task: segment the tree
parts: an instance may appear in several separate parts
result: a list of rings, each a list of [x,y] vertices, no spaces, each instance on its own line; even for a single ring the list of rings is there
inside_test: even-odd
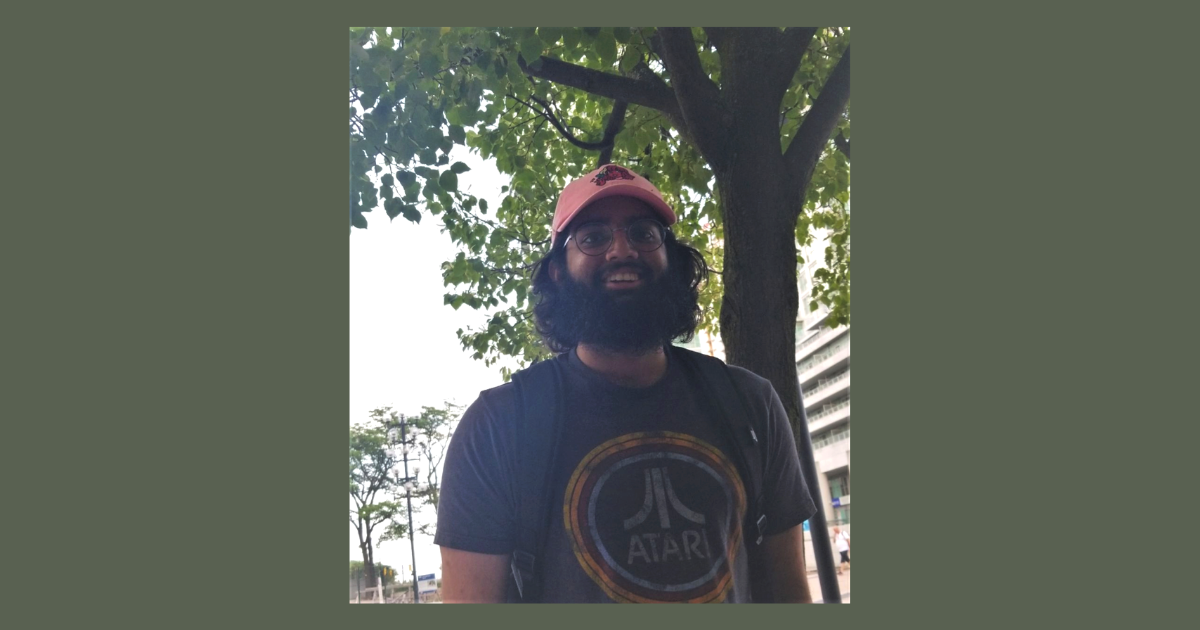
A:
[[[375,585],[376,573],[373,554],[375,545],[386,540],[401,538],[407,534],[407,526],[395,519],[400,515],[401,503],[384,498],[396,491],[399,482],[393,472],[397,459],[392,456],[388,447],[385,422],[394,416],[389,407],[371,411],[372,421],[369,425],[350,425],[349,471],[351,504],[349,520],[356,532],[365,570],[366,582]]]
[[[440,495],[440,475],[439,470],[457,422],[463,411],[463,407],[450,402],[444,402],[441,408],[424,406],[418,416],[408,419],[409,432],[413,436],[418,458],[421,463],[419,470],[424,473],[422,483],[417,495],[421,497],[426,505],[432,506],[436,512]],[[417,528],[423,533],[432,535],[432,529],[428,525]]]
[[[375,578],[368,578],[365,564],[361,561],[349,560],[349,576],[350,580],[356,582],[365,581],[365,587],[368,588],[376,586]],[[391,567],[381,563],[373,564],[375,571],[382,579],[384,587],[395,583],[397,576],[397,572]]]
[[[564,184],[610,159],[629,165],[655,183],[681,215],[674,233],[703,251],[717,273],[702,295],[707,326],[723,335],[728,360],[772,381],[795,427],[802,413],[794,359],[798,246],[810,241],[810,227],[828,228],[834,232],[816,285],[817,299],[830,307],[829,326],[849,323],[849,28],[474,28],[470,29],[352,28],[350,32],[350,224],[365,229],[365,214],[381,204],[389,218],[436,216],[463,251],[443,266],[447,305],[495,310],[481,329],[458,331],[463,346],[490,364],[503,354],[528,362],[548,354],[531,326],[526,271],[547,246],[554,199]],[[513,178],[498,209],[460,189],[458,177],[469,169],[462,163],[449,164],[448,153],[454,145],[467,145]]]

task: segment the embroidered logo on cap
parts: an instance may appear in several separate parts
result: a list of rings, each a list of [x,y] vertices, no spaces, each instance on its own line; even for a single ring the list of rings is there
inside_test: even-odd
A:
[[[604,186],[607,182],[619,179],[632,180],[636,178],[629,171],[619,166],[609,164],[605,166],[603,170],[598,173],[592,180],[597,186]]]

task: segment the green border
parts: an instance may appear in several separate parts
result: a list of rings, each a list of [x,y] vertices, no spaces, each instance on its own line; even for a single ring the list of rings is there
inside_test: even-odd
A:
[[[131,185],[104,195],[113,204],[80,221],[90,229],[109,216],[110,230],[87,234],[92,244],[75,259],[89,296],[111,305],[83,321],[98,353],[85,374],[74,373],[87,409],[101,407],[107,415],[86,434],[106,432],[130,452],[121,455],[122,485],[136,488],[132,501],[106,503],[117,512],[113,524],[96,526],[107,537],[101,548],[117,557],[91,575],[101,583],[146,585],[114,590],[102,603],[134,603],[144,617],[237,618],[335,626],[370,619],[486,624],[547,619],[586,627],[633,621],[732,625],[740,622],[834,620],[837,614],[779,606],[662,612],[610,607],[580,613],[578,606],[414,607],[345,611],[341,596],[345,562],[341,480],[347,404],[348,246],[345,205],[344,102],[334,96],[344,89],[344,24],[316,15],[303,27],[290,18],[271,24],[154,33],[118,44],[137,64],[121,89],[139,95],[123,120],[114,116],[103,159],[107,180]],[[903,86],[883,64],[903,37],[860,30],[855,79],[860,130],[858,220],[860,297],[855,337],[861,342],[859,407],[877,418],[892,415],[882,403],[903,389],[921,386],[916,374],[905,383],[891,350],[920,309],[903,309],[902,274],[894,264],[904,253],[903,239],[921,237],[920,223],[891,220],[883,208],[898,205],[890,193],[917,169],[876,138],[904,127],[897,113],[906,106],[889,95]],[[920,590],[911,583],[945,576],[937,571],[915,580],[906,560],[903,515],[913,508],[895,481],[919,477],[893,473],[910,461],[903,449],[920,441],[881,422],[861,434],[860,518],[859,600],[896,603]],[[122,141],[122,126],[128,134],[157,140],[154,150]],[[99,274],[98,253],[117,260],[111,274]],[[786,22],[778,14],[755,18],[738,9],[739,18],[765,23]],[[661,22],[705,21],[669,13]],[[160,77],[165,85],[157,92],[146,87]],[[161,575],[166,562],[181,568]]]

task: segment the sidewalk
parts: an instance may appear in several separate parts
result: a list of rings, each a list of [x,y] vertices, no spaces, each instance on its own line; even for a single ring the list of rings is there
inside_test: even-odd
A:
[[[841,598],[841,603],[850,603],[850,570],[845,570],[841,575],[837,576]],[[814,603],[822,603],[822,595],[818,575],[816,571],[810,571],[808,575],[810,592]]]

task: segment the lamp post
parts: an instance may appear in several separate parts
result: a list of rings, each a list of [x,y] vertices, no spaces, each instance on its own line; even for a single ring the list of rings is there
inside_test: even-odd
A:
[[[414,603],[419,603],[419,591],[417,583],[417,577],[414,534],[411,505],[411,494],[416,477],[409,477],[408,470],[407,456],[409,447],[406,432],[406,417],[401,413],[399,422],[390,421],[387,423],[388,429],[388,438],[393,450],[392,456],[395,457],[395,451],[399,450],[403,464],[403,474],[401,478],[398,464],[396,470],[399,481],[404,484],[407,508],[410,548],[412,556],[412,577],[413,599]]]

